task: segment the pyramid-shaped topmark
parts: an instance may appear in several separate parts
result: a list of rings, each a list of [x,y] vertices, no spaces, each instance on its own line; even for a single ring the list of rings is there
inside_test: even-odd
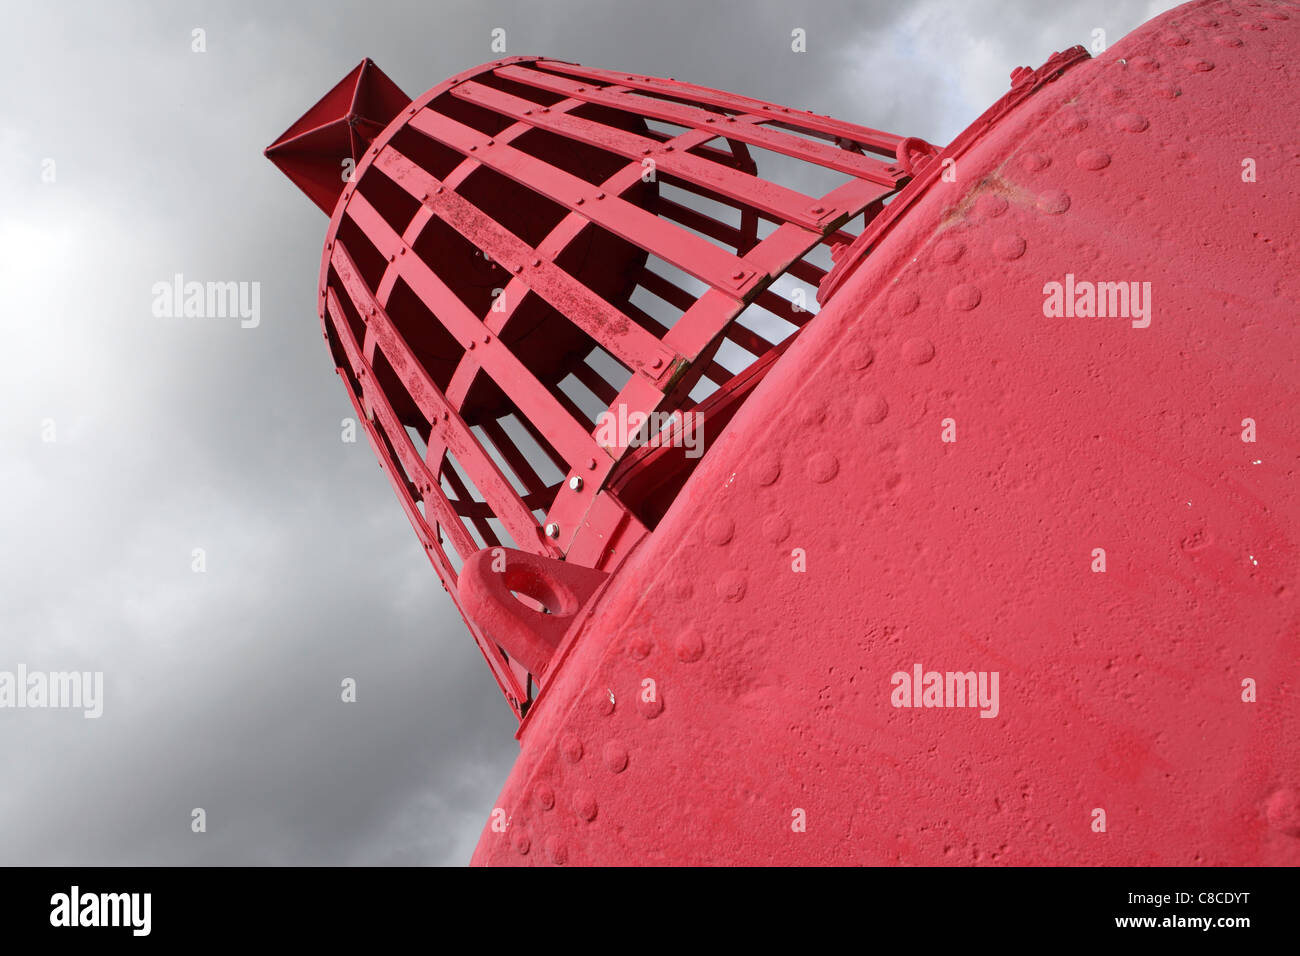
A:
[[[359,163],[366,149],[395,116],[411,102],[410,98],[367,57],[264,151],[265,155],[323,210],[330,216],[345,185],[344,173]],[[349,157],[353,162],[350,168],[344,164]]]

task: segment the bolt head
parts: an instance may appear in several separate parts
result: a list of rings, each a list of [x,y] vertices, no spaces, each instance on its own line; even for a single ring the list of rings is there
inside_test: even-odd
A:
[[[547,536],[553,539],[558,539],[560,530],[557,523],[552,522],[547,524],[545,527],[545,532]]]
[[[572,476],[569,482],[569,488],[574,491],[580,491],[583,486],[583,479],[579,476]]]

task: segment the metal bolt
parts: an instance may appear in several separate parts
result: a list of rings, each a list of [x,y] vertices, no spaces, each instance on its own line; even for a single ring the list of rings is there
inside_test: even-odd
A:
[[[576,199],[576,203],[575,204],[580,206],[580,205],[584,204],[585,200],[584,198],[580,197]]]
[[[654,369],[658,369],[662,367],[663,363],[662,358],[656,357],[652,360],[651,367]]]
[[[569,488],[574,491],[580,491],[583,486],[583,479],[579,476],[573,476],[569,482]]]
[[[553,539],[558,539],[560,531],[558,524],[553,522],[547,524],[545,527],[545,532],[547,536]]]

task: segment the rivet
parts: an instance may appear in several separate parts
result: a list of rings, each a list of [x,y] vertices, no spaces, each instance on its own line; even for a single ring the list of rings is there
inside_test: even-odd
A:
[[[572,806],[580,818],[588,822],[594,820],[598,811],[597,803],[595,797],[590,791],[582,790],[575,792]]]
[[[780,512],[769,516],[763,520],[762,531],[764,536],[775,543],[783,542],[789,535],[791,529],[789,519]]]
[[[1037,172],[1047,167],[1051,162],[1050,157],[1045,154],[1037,152],[1031,152],[1024,155],[1021,159],[1021,166],[1027,172]]]
[[[1055,215],[1063,213],[1070,208],[1071,200],[1068,194],[1064,190],[1054,189],[1039,194],[1036,201],[1037,208],[1044,213]]]
[[[663,359],[656,357],[651,361],[651,366],[653,369],[657,369],[661,368],[663,364]]]
[[[770,486],[778,480],[781,470],[781,462],[773,453],[759,459],[754,466],[754,477],[758,484],[765,487]]]
[[[875,354],[874,350],[871,346],[864,343],[857,343],[849,348],[846,354],[846,361],[851,369],[860,371],[869,367],[874,360]]]
[[[821,452],[814,455],[809,459],[806,470],[808,477],[813,481],[820,484],[828,482],[834,478],[838,472],[839,466],[837,458],[831,453]]]
[[[689,630],[680,636],[676,642],[675,651],[677,658],[681,661],[686,663],[695,662],[703,656],[704,646],[701,636],[694,630]]]
[[[1014,234],[1007,234],[996,239],[993,244],[993,250],[999,257],[1008,260],[1015,260],[1024,254],[1026,247],[1026,241],[1021,237]]]
[[[915,337],[906,341],[902,347],[904,359],[912,365],[922,365],[928,363],[934,357],[935,351],[933,343],[925,337]]]
[[[581,197],[576,199],[575,204],[579,206],[584,205],[585,199]]]
[[[953,308],[964,311],[970,311],[979,305],[982,295],[977,287],[968,283],[962,283],[951,289],[946,298],[948,305]]]
[[[565,844],[555,835],[550,835],[546,840],[544,846],[547,857],[553,864],[562,865],[567,861],[567,849]]]
[[[622,744],[616,741],[610,741],[603,749],[602,757],[607,768],[614,773],[622,773],[628,766],[628,752]]]
[[[545,527],[545,532],[547,536],[553,539],[558,539],[560,533],[560,529],[558,523],[550,522]]]
[[[746,579],[739,572],[729,571],[720,576],[715,587],[718,596],[729,602],[735,603],[743,599],[747,589]]]
[[[1120,129],[1131,132],[1140,132],[1146,130],[1149,125],[1149,121],[1142,115],[1135,113],[1125,113],[1116,117],[1115,124]]]
[[[962,243],[950,240],[940,241],[935,247],[934,258],[938,263],[949,264],[956,262],[962,255],[965,247]]]
[[[583,486],[583,479],[579,476],[572,476],[569,482],[569,488],[574,491],[580,491]]]
[[[896,316],[904,316],[910,314],[919,306],[919,296],[914,290],[906,289],[897,292],[891,297],[890,304],[892,313]]]
[[[881,394],[870,394],[862,401],[862,416],[869,424],[878,424],[887,417],[889,409],[886,399]],[[838,469],[838,464],[836,464],[836,472]]]
[[[1265,802],[1265,811],[1268,822],[1275,830],[1290,836],[1300,836],[1300,797],[1294,789],[1285,787],[1272,793]]]
[[[1109,154],[1103,150],[1095,148],[1082,150],[1076,157],[1076,165],[1082,169],[1096,171],[1104,168],[1110,164],[1111,158]]]
[[[730,542],[734,536],[735,526],[733,519],[725,516],[717,515],[708,520],[705,531],[707,540],[717,546],[724,546]]]

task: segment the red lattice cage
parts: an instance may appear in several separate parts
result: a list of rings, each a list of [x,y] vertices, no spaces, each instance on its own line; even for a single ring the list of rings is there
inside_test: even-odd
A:
[[[605,572],[664,516],[698,459],[817,309],[816,295],[836,249],[853,242],[935,149],[920,141],[681,82],[520,56],[471,69],[412,101],[366,60],[266,152],[331,216],[321,271],[320,306],[325,334],[358,415],[441,579],[454,598],[462,563],[483,548],[507,547]],[[464,615],[513,709],[522,717],[543,680]]]

